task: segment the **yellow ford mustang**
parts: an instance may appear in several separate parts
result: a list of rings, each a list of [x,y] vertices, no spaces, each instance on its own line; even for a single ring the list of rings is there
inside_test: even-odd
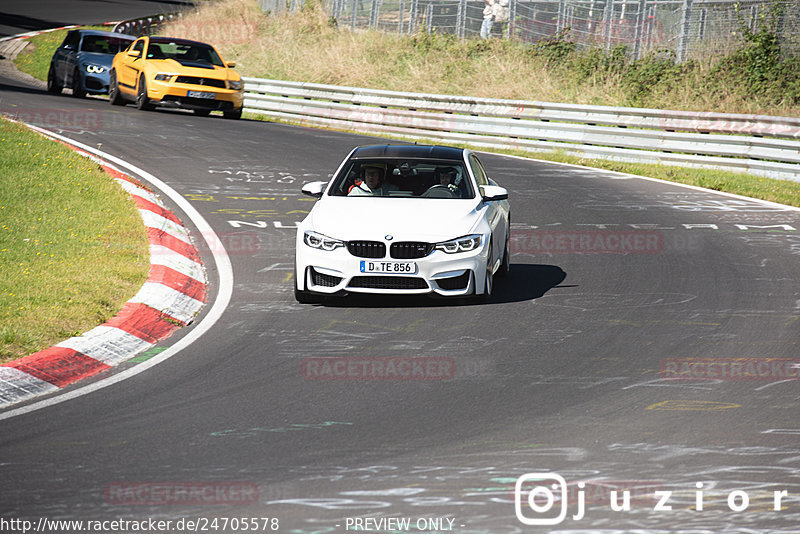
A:
[[[243,103],[243,84],[238,73],[233,70],[234,62],[224,62],[212,45],[195,41],[166,37],[140,37],[125,50],[115,55],[110,73],[109,100],[112,105],[124,105],[128,101],[134,102],[140,110],[149,110],[157,106],[192,109],[196,115],[206,116],[212,111],[222,111],[225,118],[236,119],[241,118]]]

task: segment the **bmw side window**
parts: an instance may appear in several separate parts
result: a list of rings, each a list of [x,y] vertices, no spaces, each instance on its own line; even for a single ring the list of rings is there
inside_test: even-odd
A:
[[[66,49],[70,49],[77,50],[80,40],[80,34],[76,31],[70,31],[64,41],[62,47]]]
[[[488,179],[482,165],[476,156],[471,154],[470,157],[470,162],[477,182],[479,186],[484,185],[489,185]]]
[[[143,52],[144,48],[144,40],[140,40],[136,41],[132,49],[132,51],[136,51]]]

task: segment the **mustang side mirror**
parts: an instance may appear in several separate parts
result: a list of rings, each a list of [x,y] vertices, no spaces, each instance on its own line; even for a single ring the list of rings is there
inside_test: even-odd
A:
[[[141,51],[139,50],[132,50],[128,52],[127,55],[134,58],[137,58],[141,56]]]
[[[236,62],[232,61],[227,61],[226,64],[228,68],[235,68],[236,64]]]
[[[508,199],[508,191],[504,188],[499,186],[491,185],[487,185],[485,186],[480,186],[481,194],[483,201],[486,202],[496,201]]]
[[[304,194],[318,198],[321,197],[328,183],[324,181],[318,181],[316,182],[311,182],[304,185],[301,190]]]

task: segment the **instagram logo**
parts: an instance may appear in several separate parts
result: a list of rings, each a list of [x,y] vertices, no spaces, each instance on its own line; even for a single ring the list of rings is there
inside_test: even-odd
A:
[[[566,499],[567,483],[563,477],[554,473],[528,473],[519,477],[516,482],[514,494],[514,500],[516,516],[521,523],[528,525],[558,525],[566,518],[568,504]],[[557,515],[550,513],[556,504],[559,500]],[[527,505],[523,511],[523,504]],[[531,516],[526,515],[527,511]]]

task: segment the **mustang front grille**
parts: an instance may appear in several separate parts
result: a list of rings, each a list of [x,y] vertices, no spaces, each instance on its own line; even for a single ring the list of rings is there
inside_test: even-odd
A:
[[[347,244],[347,249],[353,256],[365,258],[384,258],[386,254],[386,247],[384,243],[376,241],[349,241]]]
[[[390,254],[393,259],[415,259],[427,256],[433,249],[433,244],[422,242],[397,242],[390,245]]]
[[[176,78],[176,83],[181,83],[186,84],[206,86],[221,88],[225,88],[225,84],[224,80],[215,79],[211,78],[205,78],[190,76],[181,75]]]
[[[415,277],[389,276],[356,276],[350,280],[349,287],[359,288],[382,289],[396,289],[400,290],[411,289],[427,289],[428,286],[424,279]]]

